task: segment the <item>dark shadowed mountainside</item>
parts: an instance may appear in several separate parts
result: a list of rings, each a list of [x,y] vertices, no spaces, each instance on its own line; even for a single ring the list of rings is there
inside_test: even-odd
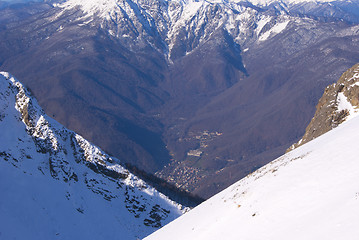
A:
[[[166,1],[106,1],[102,4],[69,0],[61,4],[35,3],[0,9],[0,69],[11,72],[25,83],[32,91],[47,114],[101,147],[107,152],[140,169],[162,178],[186,190],[204,197],[210,196],[280,155],[303,135],[306,127],[315,111],[315,106],[327,85],[332,83],[348,68],[359,61],[358,14],[356,1],[350,2],[290,4],[276,3],[266,6],[254,5],[247,2],[224,2],[200,1],[196,2]]]

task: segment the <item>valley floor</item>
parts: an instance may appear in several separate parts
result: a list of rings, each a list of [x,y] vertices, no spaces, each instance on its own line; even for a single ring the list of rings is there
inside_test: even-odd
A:
[[[354,240],[359,238],[359,186],[359,168],[357,139],[359,138],[359,116],[329,132],[281,157],[253,173],[210,199],[188,213],[169,224],[145,239],[149,240],[186,239],[208,240],[223,239],[266,239],[270,240],[293,239],[318,239],[335,240],[339,239]]]

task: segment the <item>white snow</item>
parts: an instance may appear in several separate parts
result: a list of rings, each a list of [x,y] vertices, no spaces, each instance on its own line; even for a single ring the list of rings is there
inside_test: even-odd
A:
[[[359,151],[357,144],[359,137],[359,117],[356,117],[312,141],[286,154],[265,166],[216,195],[181,217],[149,236],[144,240],[177,240],[181,239],[213,240],[224,239],[267,240],[316,240],[320,239],[333,240],[343,239],[350,240],[358,240],[359,232],[359,163],[358,159]]]
[[[60,32],[61,32],[64,28],[62,25],[56,30]]]
[[[4,72],[0,72],[0,202],[0,239],[36,239],[40,240],[55,239],[115,239],[134,240],[146,236],[155,230],[155,226],[145,226],[146,219],[152,220],[152,211],[162,218],[162,224],[178,217],[186,210],[129,172],[119,164],[119,160],[111,157],[95,146],[80,136],[64,127],[46,115],[22,84],[9,74]],[[93,170],[101,168],[121,175],[118,179]],[[23,118],[21,112],[28,116],[27,122]]]
[[[347,98],[344,94],[343,92],[339,92],[337,98],[337,112],[339,112],[343,110],[347,110],[349,112],[349,116],[347,116],[346,121],[351,119],[356,116],[359,115],[358,109],[354,108],[350,102],[349,102]]]
[[[56,6],[66,6],[70,7],[77,6],[81,6],[84,11],[94,13],[98,11],[103,12],[108,12],[112,10],[117,4],[120,0],[89,0],[85,1],[81,0],[68,0],[62,5],[56,4]],[[226,4],[231,3],[238,3],[246,0],[189,0],[168,0],[168,2],[177,2],[184,5],[190,5],[194,12],[198,5],[202,5],[205,2],[211,3],[213,4],[218,3],[222,3]],[[282,1],[276,0],[248,0],[246,1],[256,5],[260,5],[262,6],[270,4],[274,2],[281,2],[291,4],[296,4],[306,2],[332,2],[338,0],[280,0]],[[189,12],[192,10],[188,9],[187,11]]]
[[[297,17],[288,18],[282,17],[288,15],[284,12],[276,16],[270,16],[252,7],[247,7],[239,2],[243,0],[162,0],[158,2],[132,0],[128,1],[116,0],[68,0],[60,4],[55,4],[56,7],[62,8],[64,13],[69,9],[78,8],[82,9],[84,14],[78,18],[78,25],[82,26],[90,23],[94,25],[96,24],[105,29],[111,35],[127,42],[133,39],[133,46],[140,46],[145,42],[156,47],[152,39],[153,32],[158,32],[163,39],[166,45],[165,52],[168,62],[172,64],[172,60],[173,53],[187,55],[191,54],[199,45],[206,43],[217,29],[225,28],[228,32],[238,44],[243,46],[251,42],[251,38],[255,35],[260,43],[282,32],[287,26],[290,21],[294,21]],[[271,3],[272,0],[265,1],[253,0],[249,0],[256,5],[265,5]],[[286,3],[297,3],[305,1],[291,0],[282,0]],[[214,8],[213,4],[219,4],[218,11],[212,13]],[[262,28],[268,24],[268,30],[264,32]],[[180,48],[175,48],[182,42],[186,43]],[[212,16],[218,20],[213,21]],[[166,3],[162,5],[162,1]]]
[[[256,30],[256,34],[258,37],[263,28],[272,18],[273,17],[269,16],[263,15],[265,16],[261,16],[263,17],[258,21]]]
[[[359,86],[359,82],[356,82],[351,85],[350,86],[350,87]]]
[[[199,1],[198,2],[194,1],[189,1],[185,6],[182,17],[184,18],[182,19],[188,19],[192,17],[197,13],[199,9],[203,4],[203,2]]]
[[[253,3],[251,4],[263,6],[268,5],[274,2],[281,2],[289,4],[296,4],[308,2],[330,2],[339,1],[337,0],[280,0],[282,1],[274,0],[248,0],[246,1]],[[240,2],[240,0],[233,0],[236,2]],[[338,0],[341,1],[346,1],[344,0]]]
[[[359,86],[359,80],[358,82],[359,78],[359,73],[357,72],[355,72],[351,78],[346,81],[350,81],[354,80],[356,82],[351,85],[350,86],[350,87]]]
[[[286,21],[278,23],[275,25],[269,30],[265,32],[260,36],[258,40],[260,41],[264,41],[268,39],[271,36],[273,36],[282,32],[287,26],[289,22],[289,20],[286,20]]]
[[[145,3],[140,3],[137,1],[133,1],[133,3],[126,3],[125,1],[115,0],[68,0],[62,3],[54,3],[54,6],[66,9],[74,8],[78,6],[85,12],[87,17],[92,17],[95,15],[105,19],[110,20],[112,13],[117,12],[121,12],[121,9],[125,10],[127,13],[131,12],[131,4],[143,4],[143,6],[148,5]],[[225,6],[229,6],[233,7],[233,4],[239,3],[245,1],[245,0],[167,0],[168,3],[174,2],[179,4],[183,7],[183,12],[182,19],[188,19],[198,12],[198,9],[205,4],[222,4]],[[327,2],[338,1],[336,0],[272,0],[246,0],[254,5],[265,6],[270,4],[274,2],[279,2],[289,4],[297,4],[305,2]],[[131,15],[136,14],[132,12]],[[338,0],[343,1],[345,0]]]
[[[80,6],[83,11],[89,16],[91,16],[97,13],[100,17],[108,19],[109,17],[109,13],[111,13],[117,6],[117,1],[115,0],[85,0],[87,1],[79,0],[69,0],[61,4],[56,4],[56,6],[61,7],[66,9],[73,8],[77,6]]]

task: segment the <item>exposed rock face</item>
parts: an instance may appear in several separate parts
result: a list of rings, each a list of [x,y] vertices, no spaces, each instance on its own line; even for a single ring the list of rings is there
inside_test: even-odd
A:
[[[325,90],[323,96],[320,98],[315,115],[306,129],[306,131],[302,139],[298,142],[292,145],[288,150],[289,151],[312,140],[317,137],[329,131],[350,118],[357,113],[357,109],[359,106],[359,64],[356,64],[342,75],[338,81],[338,82],[328,86]]]

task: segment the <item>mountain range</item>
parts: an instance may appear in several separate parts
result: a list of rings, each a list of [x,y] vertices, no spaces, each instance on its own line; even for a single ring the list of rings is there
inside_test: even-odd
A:
[[[356,239],[358,235],[359,191],[355,183],[359,180],[356,142],[359,128],[359,66],[358,61],[359,1],[263,0],[94,0],[26,1],[0,1],[0,69],[13,72],[24,81],[24,85],[8,72],[0,72],[0,233],[0,239],[84,239],[220,239]],[[187,192],[209,199],[193,209],[188,208],[202,200]]]
[[[355,239],[358,233],[357,224],[359,193],[355,183],[359,180],[356,142],[359,125],[358,109],[359,75],[359,65],[357,64],[342,75],[338,82],[327,87],[317,106],[317,110],[302,139],[290,152],[262,167],[188,212],[188,208],[174,202],[135,176],[122,166],[118,159],[111,157],[76,133],[67,129],[46,115],[28,89],[7,72],[0,72],[0,129],[1,133],[0,150],[0,190],[3,194],[0,203],[0,236],[6,238],[71,239],[75,237],[84,238],[108,239],[117,236],[123,239],[192,239],[244,238],[249,239],[285,239],[289,236],[294,239],[316,239],[323,236],[327,239]],[[161,229],[146,237],[150,233],[161,227]]]
[[[47,114],[68,128],[77,132],[112,155],[125,161],[129,167],[146,171],[174,184],[178,187],[207,198],[284,153],[286,149],[301,138],[315,111],[315,107],[326,86],[336,81],[341,73],[359,61],[358,44],[359,1],[256,1],[108,0],[85,1],[69,0],[8,5],[0,9],[0,68],[18,77],[33,93]]]

